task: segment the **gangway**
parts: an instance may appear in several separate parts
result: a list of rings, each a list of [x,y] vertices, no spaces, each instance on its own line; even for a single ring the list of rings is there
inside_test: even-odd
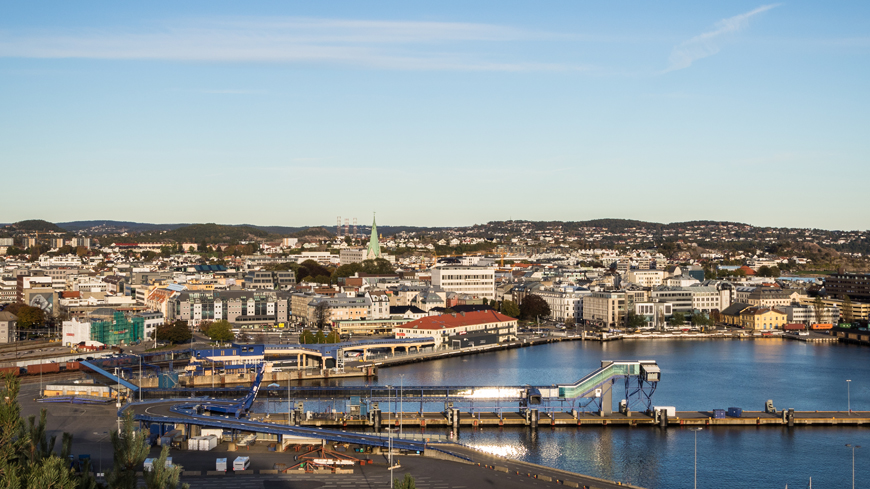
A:
[[[91,370],[96,374],[107,379],[112,383],[119,384],[132,391],[135,392],[139,390],[139,386],[135,385],[105,370],[89,361],[81,361],[80,365]]]
[[[250,390],[246,396],[236,403],[216,403],[212,404],[208,403],[202,404],[202,410],[219,414],[232,414],[238,419],[249,410],[256,398],[259,392],[262,379],[268,363],[263,362],[258,368],[256,377]]]

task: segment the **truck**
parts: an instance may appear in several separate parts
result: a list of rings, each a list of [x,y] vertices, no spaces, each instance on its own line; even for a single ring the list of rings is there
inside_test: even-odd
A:
[[[250,465],[250,461],[249,457],[243,456],[239,456],[234,460],[233,465],[233,470],[236,471],[247,470]]]

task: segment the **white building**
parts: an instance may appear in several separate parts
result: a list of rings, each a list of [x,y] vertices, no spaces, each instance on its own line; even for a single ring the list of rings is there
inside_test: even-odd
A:
[[[432,285],[447,291],[489,299],[495,299],[495,269],[491,267],[449,266],[432,268]]]
[[[584,296],[591,295],[591,291],[585,290],[538,290],[534,292],[548,303],[551,313],[550,317],[554,320],[563,322],[570,318],[577,324],[583,317],[583,300]]]
[[[76,345],[82,342],[90,341],[90,334],[91,322],[81,322],[74,318],[69,321],[63,321],[62,326],[62,343],[66,346]]]
[[[626,275],[626,281],[645,287],[656,287],[662,285],[665,277],[665,271],[656,269],[634,269],[628,271]]]
[[[365,293],[365,298],[368,309],[368,314],[367,319],[371,320],[390,319],[390,300],[388,295],[383,291],[369,291]]]

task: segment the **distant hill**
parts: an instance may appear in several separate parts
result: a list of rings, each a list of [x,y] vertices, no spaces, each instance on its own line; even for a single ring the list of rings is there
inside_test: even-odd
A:
[[[65,233],[69,231],[53,223],[37,219],[35,220],[25,220],[6,226],[8,232],[56,232]]]
[[[70,231],[74,232],[83,231],[92,234],[100,234],[133,233],[153,231],[171,230],[190,225],[189,223],[167,224],[156,224],[125,221],[101,220],[89,220],[85,221],[78,221],[58,223],[58,225]]]
[[[249,226],[242,226],[222,225],[211,223],[206,224],[198,224],[188,225],[172,230],[165,232],[161,232],[155,236],[162,240],[172,240],[180,242],[206,243],[210,244],[219,243],[232,243],[240,241],[274,237],[269,232]]]

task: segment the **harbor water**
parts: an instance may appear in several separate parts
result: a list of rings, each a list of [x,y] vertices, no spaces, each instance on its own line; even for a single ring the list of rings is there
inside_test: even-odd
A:
[[[849,403],[853,410],[870,410],[870,348],[843,344],[811,344],[781,339],[753,340],[632,340],[608,342],[564,342],[380,369],[378,385],[544,385],[573,382],[600,366],[601,360],[656,360],[663,374],[652,401],[656,405],[675,406],[678,411],[724,409],[731,407],[763,412],[765,400],[772,399],[777,409],[846,411]],[[870,484],[870,427],[708,427],[698,432],[673,426],[665,429],[647,427],[513,428],[460,429],[458,441],[493,453],[552,467],[651,488],[692,487],[694,478],[694,448],[697,435],[697,487],[702,488],[746,487],[760,488],[807,487],[810,477],[815,487],[852,487],[852,450],[845,444],[862,445],[856,452],[856,486]],[[340,385],[361,385],[367,380],[342,380]],[[620,389],[617,384],[613,399],[618,402]]]

